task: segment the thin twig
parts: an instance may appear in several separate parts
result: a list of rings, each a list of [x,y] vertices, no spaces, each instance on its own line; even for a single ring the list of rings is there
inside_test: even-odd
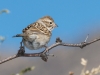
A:
[[[10,60],[14,59],[18,57],[17,55],[12,55],[14,56],[11,56],[0,61],[0,64],[4,63]]]
[[[46,62],[48,58],[49,55],[50,57],[50,54],[47,55],[46,53],[50,51],[52,49],[58,46],[63,46],[76,47],[84,48],[84,47],[93,43],[100,40],[100,38],[92,40],[93,41],[87,42],[86,42],[88,37],[87,35],[87,38],[84,40],[86,41],[78,44],[73,44],[63,43],[61,39],[59,38],[56,39],[56,43],[52,45],[51,46],[46,48],[43,52],[37,53],[24,53],[24,54],[19,56],[16,54],[13,56],[11,56],[7,58],[0,61],[0,64],[4,63],[10,60],[14,59],[18,57],[41,57],[43,61],[44,60]],[[52,53],[51,55],[53,56]]]

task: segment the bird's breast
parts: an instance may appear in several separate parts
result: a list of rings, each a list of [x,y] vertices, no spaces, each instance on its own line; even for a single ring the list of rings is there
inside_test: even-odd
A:
[[[50,39],[51,38],[46,35],[40,34],[32,34],[34,35],[30,35],[28,38],[28,40],[23,40],[24,45],[29,49],[31,50],[35,50],[41,48],[47,44],[49,41]]]

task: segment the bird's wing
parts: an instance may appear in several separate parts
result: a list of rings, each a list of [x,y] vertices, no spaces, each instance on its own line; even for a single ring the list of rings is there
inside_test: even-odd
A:
[[[23,33],[30,34],[34,33],[38,34],[39,33],[43,34],[48,35],[50,36],[51,34],[50,30],[49,32],[48,30],[45,26],[40,23],[36,22],[34,23],[29,25],[25,28],[23,29]]]

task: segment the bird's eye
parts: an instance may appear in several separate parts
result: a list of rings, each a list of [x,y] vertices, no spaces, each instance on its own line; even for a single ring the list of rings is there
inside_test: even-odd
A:
[[[52,24],[52,22],[49,23]]]

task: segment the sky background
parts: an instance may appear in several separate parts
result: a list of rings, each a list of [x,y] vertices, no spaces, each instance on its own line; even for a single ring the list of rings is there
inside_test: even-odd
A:
[[[0,15],[0,35],[4,36],[8,37],[7,38],[3,45],[18,45],[21,40],[21,38],[12,38],[12,36],[18,34],[18,33],[22,33],[22,29],[26,27],[28,25],[34,22],[40,18],[46,15],[48,15],[52,17],[58,25],[59,27],[54,30],[53,33],[51,40],[53,43],[56,38],[56,37],[60,37],[64,40],[67,40],[69,42],[73,42],[78,39],[82,37],[79,36],[84,36],[84,37],[92,31],[97,31],[97,29],[95,29],[100,27],[99,22],[100,24],[100,0],[58,0],[27,0],[29,1],[21,0],[1,0],[0,3],[0,10],[5,9],[9,9],[10,11],[10,13],[8,14],[3,13],[5,14]]]
[[[4,58],[15,54],[19,48],[21,38],[13,38],[11,37],[17,34],[22,33],[22,29],[26,27],[28,25],[36,21],[40,18],[46,15],[48,15],[52,17],[55,21],[55,22],[59,27],[53,30],[53,33],[50,41],[48,45],[50,46],[50,45],[54,43],[56,38],[59,37],[64,41],[62,42],[71,43],[79,43],[84,41],[88,33],[89,35],[90,33],[88,41],[92,40],[96,38],[100,37],[100,0],[55,0],[0,0],[0,10],[7,9],[11,11],[9,12],[11,13],[7,14],[6,13],[0,14],[0,35],[6,37],[6,39],[0,47],[0,60]],[[20,58],[12,60],[1,65],[0,72],[1,75],[11,75],[12,73],[16,73],[25,68],[25,67],[34,66],[36,67],[35,71],[29,73],[29,75],[68,75],[68,72],[71,71],[75,72],[75,75],[79,75],[83,67],[80,65],[80,61],[82,57],[86,59],[88,59],[89,63],[87,68],[90,69],[93,67],[98,67],[96,66],[100,65],[100,60],[98,59],[100,56],[100,42],[97,42],[93,44],[89,46],[88,46],[83,49],[71,47],[72,48],[66,47],[58,47],[51,51],[49,51],[53,53],[57,56],[53,58],[51,57],[50,57],[48,62],[46,63],[39,58],[35,59],[36,58]],[[26,48],[26,52],[34,52],[36,51],[31,51],[27,49]]]

